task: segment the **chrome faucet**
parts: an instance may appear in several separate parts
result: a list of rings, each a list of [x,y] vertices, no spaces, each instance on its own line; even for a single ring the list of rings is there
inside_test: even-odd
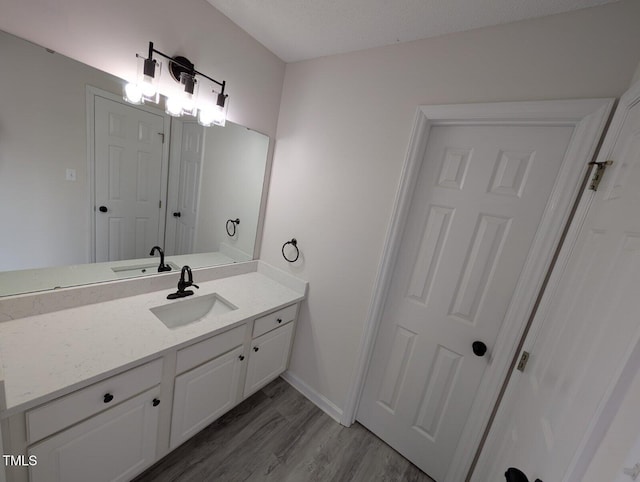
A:
[[[154,246],[150,252],[150,256],[154,256],[155,252],[158,251],[160,255],[160,264],[158,268],[158,272],[164,272],[171,271],[171,267],[164,264],[164,251],[158,246]]]
[[[180,279],[178,282],[177,288],[178,288],[177,292],[169,294],[166,299],[174,299],[189,296],[194,294],[194,290],[188,290],[185,288],[194,287],[199,289],[199,286],[193,283],[193,275],[191,269],[188,265],[182,266]],[[185,275],[188,277],[185,279]]]

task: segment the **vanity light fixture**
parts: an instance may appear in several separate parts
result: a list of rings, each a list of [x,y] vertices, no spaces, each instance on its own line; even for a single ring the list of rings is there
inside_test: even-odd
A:
[[[206,126],[216,125],[225,126],[228,109],[228,96],[224,93],[226,85],[225,81],[220,82],[196,70],[194,64],[184,57],[180,56],[170,57],[154,48],[153,42],[149,42],[148,58],[138,55],[138,72],[136,82],[126,84],[124,91],[124,99],[128,102],[134,104],[141,104],[147,101],[158,103],[159,99],[158,82],[161,69],[161,63],[153,57],[154,53],[167,59],[169,72],[174,80],[179,83],[180,87],[175,89],[173,93],[168,96],[165,102],[165,112],[172,116],[179,117],[183,115],[197,116],[199,124]],[[212,95],[198,95],[199,81],[196,76],[206,79],[215,85],[211,90]]]

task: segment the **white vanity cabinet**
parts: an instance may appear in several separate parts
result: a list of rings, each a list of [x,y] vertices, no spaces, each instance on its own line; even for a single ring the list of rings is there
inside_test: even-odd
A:
[[[6,482],[44,482],[129,481],[286,370],[289,359],[299,304],[299,300],[254,319],[250,316],[227,326],[221,326],[207,334],[156,353],[156,358],[62,396],[44,401],[41,405],[0,418],[5,453],[23,457],[23,462],[38,461],[28,466],[22,464],[6,468]]]
[[[138,474],[155,460],[159,417],[159,397],[163,361],[159,359],[85,388],[32,410],[26,413],[28,441],[43,439],[28,447],[28,456],[34,456],[37,463],[29,467],[29,478],[31,482],[47,482],[126,481]]]
[[[298,304],[295,304],[254,320],[253,336],[249,353],[249,363],[244,388],[244,397],[247,397],[264,386],[286,370],[288,363],[294,330],[294,321],[296,317]]]
[[[171,449],[181,444],[233,407],[239,400],[239,385],[243,366],[245,362],[244,347],[246,324],[229,331],[198,343],[179,351],[177,357],[177,373],[190,369],[175,378],[170,444]]]

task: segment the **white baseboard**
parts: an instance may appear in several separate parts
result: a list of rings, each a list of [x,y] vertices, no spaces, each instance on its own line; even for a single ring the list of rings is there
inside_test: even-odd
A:
[[[333,419],[340,424],[342,415],[342,410],[332,402],[312,388],[289,371],[287,371],[280,375],[283,379]]]

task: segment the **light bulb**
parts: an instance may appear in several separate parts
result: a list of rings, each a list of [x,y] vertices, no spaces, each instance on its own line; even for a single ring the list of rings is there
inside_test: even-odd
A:
[[[161,71],[161,63],[151,58],[145,58],[141,55],[137,55],[138,60],[137,79],[137,83],[142,93],[142,100],[157,103],[159,102],[159,92],[158,94],[159,79]]]
[[[139,85],[135,83],[126,83],[124,90],[124,100],[132,104],[138,105],[143,103],[143,92]]]
[[[208,107],[199,110],[198,115],[198,123],[204,127],[208,127],[214,124],[215,118],[215,109]]]
[[[216,125],[224,127],[226,124],[226,120],[228,112],[229,102],[228,95],[220,93],[217,96],[215,108],[215,117],[213,123]]]
[[[167,98],[165,102],[165,112],[171,116],[178,117],[182,115],[182,99],[178,96],[173,96]]]
[[[152,98],[156,96],[157,92],[157,88],[155,84],[154,79],[147,76],[145,76],[141,86],[142,95],[147,98]]]
[[[191,115],[195,115],[196,107],[195,100],[193,95],[185,92],[182,99],[182,109],[185,114]]]

